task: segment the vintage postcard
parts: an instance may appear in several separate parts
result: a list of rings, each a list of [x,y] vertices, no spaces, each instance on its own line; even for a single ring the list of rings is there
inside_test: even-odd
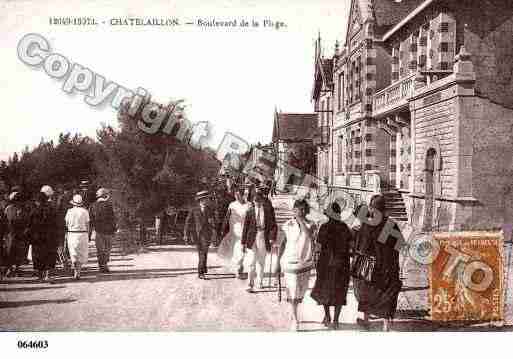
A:
[[[513,46],[513,4],[506,0],[242,0],[186,1],[0,0],[0,94],[3,115],[0,127],[0,333],[18,353],[51,350],[50,332],[67,333],[143,332],[213,334],[293,332],[294,343],[307,332],[317,337],[372,332],[510,332],[513,327],[513,300],[511,270],[513,215]],[[293,343],[282,348],[302,348]]]

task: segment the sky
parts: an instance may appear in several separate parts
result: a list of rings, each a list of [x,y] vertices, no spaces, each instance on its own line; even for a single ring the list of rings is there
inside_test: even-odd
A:
[[[67,94],[62,89],[64,81],[50,77],[43,68],[27,66],[17,56],[17,45],[26,34],[36,33],[47,39],[53,53],[57,53],[124,87],[134,90],[141,87],[149,91],[156,102],[166,103],[171,99],[185,99],[187,117],[192,122],[209,121],[212,125],[213,135],[210,146],[216,149],[226,130],[232,132],[252,143],[267,143],[271,140],[274,108],[286,112],[312,112],[311,94],[314,66],[314,42],[320,31],[325,56],[332,56],[335,40],[344,43],[350,0],[242,1],[214,0],[207,2],[194,0],[184,1],[98,1],[54,0],[12,1],[0,0],[0,93],[2,112],[0,136],[0,160],[5,160],[16,151],[37,146],[41,139],[56,139],[61,132],[79,133],[93,137],[102,123],[117,126],[116,110],[109,106],[93,107],[84,102],[84,93]],[[216,28],[191,25],[172,26],[111,26],[110,20],[129,17],[177,18],[181,23],[212,20],[256,20],[261,24],[259,28]],[[94,17],[100,25],[86,27],[49,24],[49,17],[86,16]],[[287,26],[278,30],[262,26],[265,19],[284,22]]]

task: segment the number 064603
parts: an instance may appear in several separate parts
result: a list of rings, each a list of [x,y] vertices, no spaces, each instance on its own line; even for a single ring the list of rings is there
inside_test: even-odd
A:
[[[19,349],[44,349],[48,348],[48,341],[46,340],[31,341],[19,340],[17,343]]]

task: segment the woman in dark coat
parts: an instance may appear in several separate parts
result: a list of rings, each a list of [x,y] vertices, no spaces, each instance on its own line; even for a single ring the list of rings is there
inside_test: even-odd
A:
[[[333,328],[337,329],[339,325],[339,318],[342,306],[346,304],[346,298],[349,284],[350,274],[350,254],[349,247],[352,235],[347,225],[339,219],[341,211],[340,207],[337,203],[333,203],[329,212],[329,221],[320,226],[318,237],[318,242],[321,246],[321,250],[316,269],[317,274],[316,281],[310,296],[320,305],[323,305],[325,314],[323,324],[328,327],[331,323],[330,306],[334,306]]]
[[[10,203],[5,209],[4,213],[6,225],[5,244],[5,257],[7,269],[6,276],[16,275],[19,271],[19,267],[24,264],[27,258],[28,238],[28,214],[26,206],[23,205],[21,193],[17,192],[12,192],[9,197]]]
[[[402,284],[399,275],[399,254],[395,247],[397,239],[391,235],[388,235],[383,243],[378,239],[388,219],[385,212],[385,201],[383,195],[374,195],[370,202],[369,209],[370,219],[378,220],[381,219],[380,223],[366,223],[374,221],[364,221],[356,237],[356,257],[359,253],[365,255],[375,257],[375,267],[371,281],[355,278],[353,280],[359,311],[364,313],[364,322],[358,321],[367,328],[370,314],[384,319],[384,325],[383,330],[388,332],[390,323],[394,317],[397,305],[397,300]],[[400,233],[397,224],[394,224],[394,233]]]
[[[34,269],[38,274],[38,278],[43,281],[49,281],[50,270],[54,269],[56,263],[58,243],[57,218],[56,209],[49,203],[49,199],[45,194],[40,192],[36,195],[35,204],[30,217],[30,236],[32,248],[32,258]]]

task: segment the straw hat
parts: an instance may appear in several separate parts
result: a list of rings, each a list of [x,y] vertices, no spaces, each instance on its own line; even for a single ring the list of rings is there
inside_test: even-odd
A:
[[[82,206],[83,204],[83,199],[81,195],[77,194],[75,195],[74,195],[72,200],[69,202],[74,206]]]
[[[96,193],[97,198],[104,197],[108,196],[109,192],[108,190],[104,188],[100,188]]]
[[[53,188],[52,187],[48,185],[44,185],[41,189],[40,192],[44,193],[47,197],[49,197],[53,196],[54,192]]]
[[[10,193],[9,198],[10,201],[14,201],[14,200],[18,199],[19,195],[19,192],[15,192],[17,191]]]
[[[195,198],[197,199],[195,200],[199,200],[201,199],[210,197],[210,192],[205,190],[206,191],[201,191],[197,193],[196,194]]]

